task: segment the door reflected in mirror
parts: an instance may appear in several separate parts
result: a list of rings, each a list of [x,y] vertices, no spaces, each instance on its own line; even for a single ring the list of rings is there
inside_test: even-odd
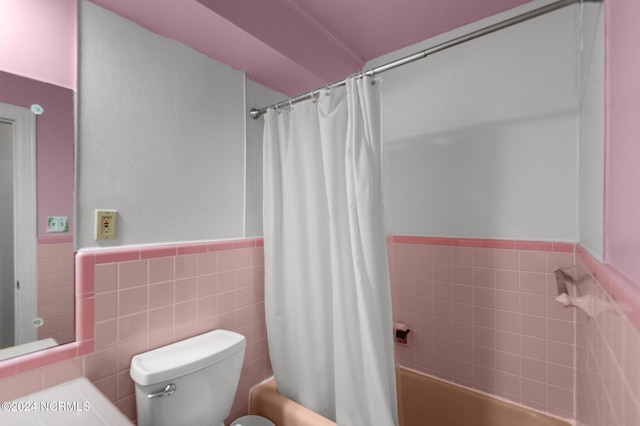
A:
[[[72,232],[73,220],[74,142],[74,92],[69,89],[0,71],[0,149],[0,220],[4,224],[0,229],[0,360],[74,341],[74,249]]]

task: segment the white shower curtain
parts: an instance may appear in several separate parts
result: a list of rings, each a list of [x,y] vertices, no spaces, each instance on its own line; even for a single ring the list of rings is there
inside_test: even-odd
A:
[[[391,299],[383,222],[381,180],[381,114],[379,84],[372,84],[371,78],[348,78],[346,86],[322,93],[317,103],[309,101],[296,105],[291,112],[270,110],[266,114],[264,136],[264,229],[265,251],[265,304],[270,356],[279,392],[343,426],[389,426],[398,424],[393,349]]]

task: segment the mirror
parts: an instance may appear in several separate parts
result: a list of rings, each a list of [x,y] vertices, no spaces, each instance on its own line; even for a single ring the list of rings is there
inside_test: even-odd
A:
[[[74,170],[74,120],[77,14],[76,0],[64,0],[60,2],[43,2],[36,0],[7,0],[0,5],[0,34],[5,42],[0,44],[0,217],[3,224],[0,230],[0,360],[75,341],[73,212]]]

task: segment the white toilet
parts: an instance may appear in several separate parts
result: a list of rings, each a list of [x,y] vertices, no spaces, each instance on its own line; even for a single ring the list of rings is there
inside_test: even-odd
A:
[[[216,330],[134,356],[131,363],[130,375],[136,384],[136,400],[139,426],[150,425],[199,425],[224,426],[224,419],[229,415],[238,384],[246,345],[245,337],[237,333],[224,330]]]

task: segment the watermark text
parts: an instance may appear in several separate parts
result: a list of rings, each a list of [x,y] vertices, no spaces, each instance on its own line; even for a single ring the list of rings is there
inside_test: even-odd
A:
[[[2,411],[25,412],[84,412],[92,410],[89,402],[84,401],[6,401],[1,403],[0,404],[0,408]]]

